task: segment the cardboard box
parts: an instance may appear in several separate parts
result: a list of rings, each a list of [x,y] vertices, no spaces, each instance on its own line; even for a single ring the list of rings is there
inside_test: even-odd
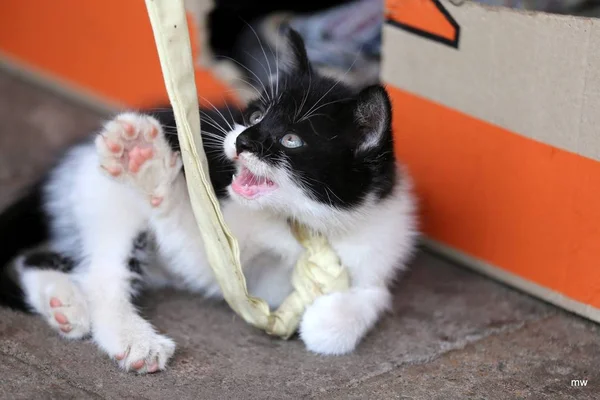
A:
[[[600,318],[600,20],[487,7],[471,2],[458,3],[445,0],[387,0],[384,33],[382,77],[392,94],[395,113],[394,122],[398,154],[408,165],[414,177],[421,202],[424,232],[431,247],[479,271],[564,308],[596,321]]]

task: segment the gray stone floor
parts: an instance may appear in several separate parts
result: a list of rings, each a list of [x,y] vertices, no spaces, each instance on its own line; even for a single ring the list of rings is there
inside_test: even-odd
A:
[[[394,309],[353,355],[338,357],[323,357],[307,353],[298,339],[285,342],[271,338],[248,326],[222,304],[207,301],[185,293],[163,292],[148,295],[143,304],[143,311],[161,330],[177,340],[178,349],[169,369],[163,373],[142,377],[121,372],[89,342],[68,342],[59,338],[37,318],[0,309],[0,398],[5,399],[288,399],[308,398],[325,399],[600,399],[600,346],[598,326],[522,294],[425,252],[420,252],[409,271],[396,287]],[[0,208],[4,207],[21,187],[44,171],[65,145],[97,127],[100,121],[97,114],[34,86],[0,72]],[[571,379],[588,379],[586,388],[570,387]]]

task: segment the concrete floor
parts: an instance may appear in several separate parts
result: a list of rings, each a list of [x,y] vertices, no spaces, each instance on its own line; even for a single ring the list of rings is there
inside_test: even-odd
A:
[[[162,292],[146,296],[144,312],[160,330],[176,340],[178,349],[168,371],[143,377],[121,372],[90,341],[70,342],[60,339],[38,318],[0,309],[0,399],[7,399],[230,399],[293,399],[304,398],[327,399],[600,399],[600,350],[599,327],[422,251],[411,265],[410,271],[397,285],[393,312],[383,321],[354,354],[340,357],[323,357],[307,353],[298,339],[286,342],[271,338],[245,324],[223,304],[213,303],[185,293]],[[98,126],[101,117],[86,108],[0,72],[0,208],[4,207],[21,187],[42,172],[66,144]],[[577,388],[570,385],[571,379],[588,379],[587,387]]]

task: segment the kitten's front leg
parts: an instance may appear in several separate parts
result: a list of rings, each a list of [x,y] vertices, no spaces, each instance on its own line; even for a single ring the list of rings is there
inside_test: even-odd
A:
[[[307,308],[300,325],[300,336],[309,350],[320,354],[337,355],[348,353],[353,351],[361,340],[375,324],[383,312],[390,308],[391,302],[391,295],[388,289],[383,287],[365,287],[363,288],[353,288],[347,291],[334,293],[320,297]]]
[[[85,220],[81,225],[81,238],[86,264],[74,273],[74,277],[88,297],[90,308],[94,341],[126,370],[135,370],[139,373],[153,372],[164,369],[175,349],[175,344],[171,339],[158,333],[154,327],[140,316],[131,301],[133,293],[131,284],[135,274],[129,268],[127,262],[135,239],[142,229],[146,229],[150,218],[148,203],[159,207],[173,180],[180,172],[181,162],[168,147],[158,122],[152,117],[130,113],[122,114],[107,124],[95,141],[100,165],[108,174],[100,174],[98,169],[86,172],[87,187],[92,189],[78,195],[85,200],[85,210],[78,220]]]

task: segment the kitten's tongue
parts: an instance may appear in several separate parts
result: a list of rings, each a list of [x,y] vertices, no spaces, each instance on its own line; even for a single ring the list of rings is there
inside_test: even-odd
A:
[[[253,199],[263,195],[276,189],[277,187],[275,183],[267,178],[254,175],[251,171],[244,167],[243,167],[240,173],[236,176],[234,178],[231,185],[234,192],[248,199]]]

